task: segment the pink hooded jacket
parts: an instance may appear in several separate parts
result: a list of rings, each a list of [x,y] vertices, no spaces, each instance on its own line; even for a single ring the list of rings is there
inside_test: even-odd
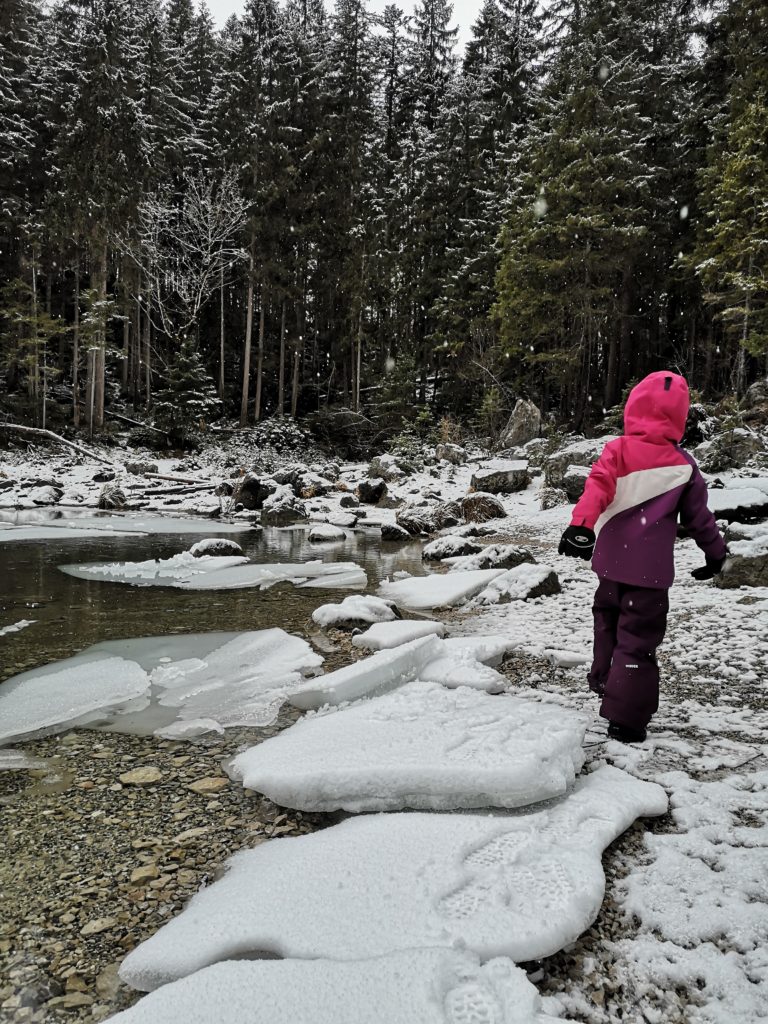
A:
[[[572,524],[593,528],[597,536],[592,565],[599,577],[635,586],[661,589],[670,587],[674,580],[674,550],[678,517],[707,557],[714,559],[725,557],[725,544],[707,504],[709,491],[693,457],[678,446],[685,429],[690,401],[688,387],[684,377],[663,371],[650,374],[631,391],[624,411],[625,434],[606,445],[598,461],[593,466],[583,495],[573,511]]]

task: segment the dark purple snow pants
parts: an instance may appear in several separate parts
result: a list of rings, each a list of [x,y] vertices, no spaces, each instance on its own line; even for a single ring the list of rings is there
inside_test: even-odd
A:
[[[588,677],[590,688],[603,697],[600,713],[604,718],[638,730],[645,728],[658,707],[659,691],[659,671],[655,654],[665,635],[669,605],[668,590],[636,587],[604,579],[599,585],[594,599],[594,661]]]

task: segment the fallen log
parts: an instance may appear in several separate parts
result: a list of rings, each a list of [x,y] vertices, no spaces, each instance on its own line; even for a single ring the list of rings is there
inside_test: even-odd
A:
[[[70,448],[85,456],[110,467],[115,468],[113,463],[94,452],[47,429],[30,427],[17,424],[5,423],[0,423],[0,429],[21,434],[47,438],[53,440],[62,445]]]
[[[147,478],[163,480],[180,483],[195,485],[201,485],[205,484],[205,486],[215,487],[216,483],[207,483],[198,479],[181,477],[179,476],[148,472],[148,473],[141,474]]]

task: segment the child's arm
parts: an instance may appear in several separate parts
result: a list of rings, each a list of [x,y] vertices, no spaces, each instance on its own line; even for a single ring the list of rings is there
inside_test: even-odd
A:
[[[718,528],[713,514],[708,507],[708,491],[707,486],[695,461],[691,457],[692,469],[692,476],[683,493],[680,504],[680,523],[692,537],[705,556],[707,563],[719,563],[718,572],[727,555],[725,542]]]
[[[614,499],[616,490],[618,471],[618,463],[615,442],[610,442],[604,449],[600,457],[593,465],[585,486],[584,493],[574,508],[570,525],[585,526],[592,530],[600,517]]]

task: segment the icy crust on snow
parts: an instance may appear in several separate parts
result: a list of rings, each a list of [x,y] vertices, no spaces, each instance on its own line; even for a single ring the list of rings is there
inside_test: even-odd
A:
[[[465,688],[449,690],[438,684],[414,682],[392,693],[334,712],[307,717],[286,730],[234,757],[229,768],[232,776],[282,806],[308,811],[388,811],[412,808],[435,810],[487,807],[518,807],[563,795],[584,763],[583,740],[587,722],[573,712],[509,696],[493,697],[481,691]]]
[[[368,584],[365,571],[354,563],[313,561],[295,564],[283,563],[250,564],[245,556],[195,556],[189,552],[183,552],[169,558],[134,562],[60,566],[61,571],[76,577],[91,580],[124,583],[136,586],[164,586],[189,590],[210,590],[250,588],[266,589],[280,582],[290,582],[297,586],[314,586],[332,588],[362,588]]]
[[[348,623],[361,622],[372,623],[392,621],[397,617],[391,603],[370,595],[351,595],[346,597],[339,603],[331,603],[320,606],[312,613],[312,618],[315,623],[325,627]]]
[[[518,962],[549,956],[578,937],[596,918],[605,890],[600,853],[640,815],[663,814],[668,803],[662,787],[637,780],[615,768],[603,768],[577,781],[572,793],[549,806],[525,812],[498,812],[494,815],[409,813],[360,816],[308,836],[273,840],[234,856],[224,877],[192,898],[185,911],[126,957],[119,974],[131,986],[148,991],[221,960],[263,951],[285,957],[351,959],[435,946],[467,948],[484,959],[505,955]]]
[[[390,649],[424,636],[433,635],[442,636],[446,633],[446,628],[443,623],[432,620],[408,620],[404,619],[373,624],[364,632],[352,637],[352,645],[360,648],[375,651]]]
[[[382,597],[395,601],[398,605],[415,610],[423,610],[456,606],[463,603],[484,589],[497,577],[505,573],[504,569],[489,569],[445,574],[435,574],[392,581],[384,581],[379,588],[379,593]]]
[[[421,671],[429,662],[442,655],[441,642],[434,634],[414,640],[389,650],[384,650],[306,683],[292,692],[289,698],[291,704],[305,710],[318,708],[326,704],[334,705],[355,700],[377,691],[416,679]]]
[[[507,959],[498,958],[483,965],[468,952],[444,949],[418,949],[358,961],[308,960],[261,960],[218,963],[148,995],[131,1008],[111,1018],[115,1024],[271,1024],[481,1024],[554,1024],[555,1019],[543,1013],[540,996],[523,971]]]
[[[716,1024],[730,1024],[734,1021],[749,1023],[768,1020],[768,902],[765,895],[768,876],[768,771],[762,770],[705,782],[695,781],[683,772],[670,772],[660,777],[671,790],[672,817],[680,832],[645,835],[645,843],[653,861],[635,868],[622,883],[624,910],[640,920],[641,936],[625,944],[626,972],[635,984],[652,979],[654,984],[682,985],[691,989],[702,1004],[695,1019]]]
[[[546,582],[553,573],[552,568],[545,565],[524,563],[514,568],[505,571],[480,592],[473,601],[478,605],[487,605],[496,604],[502,601],[520,601],[527,600],[532,591]]]
[[[137,700],[146,697],[150,688],[150,680],[146,672],[136,663],[116,656],[95,662],[73,665],[74,658],[60,664],[70,666],[45,675],[26,673],[8,681],[0,687],[0,744],[9,743],[20,738],[67,725],[82,724],[99,717],[108,709],[112,711],[130,710]]]
[[[710,489],[708,493],[708,504],[711,511],[717,516],[720,511],[735,509],[742,509],[746,510],[766,505],[768,499],[765,492],[753,486],[728,486],[730,487]]]
[[[306,641],[278,629],[241,633],[217,633],[138,638],[100,643],[72,658],[20,674],[0,686],[0,744],[21,736],[118,717],[112,724],[118,731],[153,732],[175,738],[186,738],[230,726],[270,724],[292,690],[304,684],[306,672],[318,669],[323,660]]]
[[[419,672],[419,681],[424,682],[436,682],[447,688],[467,687],[492,693],[502,693],[509,684],[509,680],[495,669],[478,661],[472,654],[459,649],[459,653],[455,654],[446,653],[432,661]]]
[[[0,543],[27,540],[75,540],[105,533],[120,536],[159,534],[211,534],[211,520],[167,515],[158,516],[146,515],[121,515],[87,516],[75,515],[54,519],[47,516],[41,518],[39,523],[29,524],[29,516],[25,515],[26,522],[20,525],[8,522],[0,522]],[[249,532],[253,527],[249,524],[226,523],[216,520],[216,533],[238,533]]]

